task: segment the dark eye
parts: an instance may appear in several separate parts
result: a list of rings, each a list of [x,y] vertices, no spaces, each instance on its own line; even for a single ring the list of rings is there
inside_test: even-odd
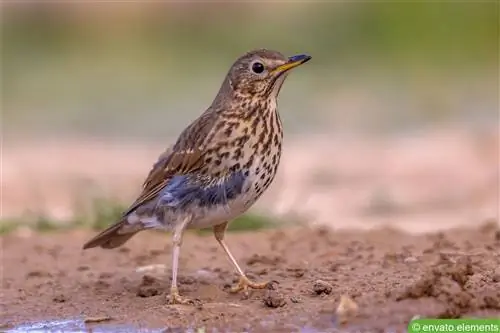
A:
[[[263,72],[264,70],[264,66],[263,64],[259,62],[256,62],[252,64],[252,71],[255,73],[259,74]]]

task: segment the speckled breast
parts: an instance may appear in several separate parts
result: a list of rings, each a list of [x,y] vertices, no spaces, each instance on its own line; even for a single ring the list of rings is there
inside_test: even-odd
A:
[[[251,207],[271,184],[277,172],[281,154],[281,148],[283,136],[281,122],[277,113],[273,111],[266,113],[256,113],[252,118],[237,121],[229,117],[211,132],[206,141],[213,143],[206,150],[204,158],[204,167],[195,174],[178,176],[173,178],[160,196],[159,206],[171,208],[166,213],[165,219],[173,218],[178,219],[182,216],[191,215],[192,219],[189,228],[203,228],[219,224],[233,219],[242,214]]]

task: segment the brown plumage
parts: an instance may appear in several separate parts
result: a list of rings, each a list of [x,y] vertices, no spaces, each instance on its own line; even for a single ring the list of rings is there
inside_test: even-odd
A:
[[[183,131],[174,145],[170,147],[161,155],[147,176],[141,193],[119,221],[93,238],[84,245],[84,249],[95,247],[110,249],[121,245],[141,230],[152,229],[163,229],[173,232],[172,281],[170,303],[186,303],[191,301],[180,296],[177,289],[177,267],[184,229],[212,227],[216,238],[241,276],[239,284],[232,291],[266,287],[266,283],[254,283],[247,278],[231,254],[224,241],[224,234],[229,222],[252,206],[273,181],[280,161],[283,132],[277,108],[277,97],[289,70],[309,60],[310,56],[300,55],[287,58],[279,52],[261,49],[249,52],[238,59],[231,67],[216,97],[209,108]]]

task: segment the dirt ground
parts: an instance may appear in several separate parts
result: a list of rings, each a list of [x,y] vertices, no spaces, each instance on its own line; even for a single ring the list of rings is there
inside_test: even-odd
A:
[[[31,234],[19,232],[2,237],[3,264],[1,325],[5,328],[36,320],[77,317],[108,317],[107,324],[126,324],[152,328],[167,328],[166,332],[176,332],[175,328],[205,328],[205,332],[212,332],[212,328],[221,328],[231,332],[289,332],[386,331],[404,331],[410,319],[416,316],[449,317],[478,316],[500,316],[500,229],[495,221],[472,229],[457,229],[429,234],[414,235],[387,228],[368,231],[334,231],[330,229],[301,227],[229,234],[226,241],[250,277],[259,281],[276,280],[273,289],[253,291],[248,298],[228,293],[227,288],[237,277],[212,235],[187,234],[182,248],[180,266],[180,293],[198,300],[197,305],[166,305],[165,299],[169,291],[171,246],[169,237],[158,232],[145,232],[137,235],[123,247],[113,250],[81,250],[82,243],[94,233],[82,230],[60,233]],[[337,311],[342,295],[356,303],[343,312]],[[144,268],[156,264],[165,265],[166,271]]]
[[[27,332],[27,328],[19,329],[19,325],[39,320],[79,320],[78,329],[59,328],[58,332],[105,332],[139,332],[131,327],[147,328],[143,332],[184,332],[191,326],[193,332],[215,332],[211,328],[223,328],[222,332],[327,332],[404,331],[412,317],[500,316],[500,232],[498,220],[498,134],[476,136],[461,132],[441,130],[419,136],[383,141],[350,141],[316,138],[288,143],[279,174],[272,187],[256,205],[256,210],[281,221],[300,220],[309,226],[229,234],[226,241],[250,278],[260,281],[277,280],[272,289],[253,291],[248,298],[228,293],[228,287],[238,277],[211,234],[188,233],[182,248],[180,267],[180,292],[198,300],[196,306],[172,306],[166,304],[171,275],[171,237],[157,232],[142,232],[123,247],[115,250],[81,250],[83,243],[95,234],[84,230],[35,234],[24,228],[1,237],[1,280],[3,292],[0,302],[0,331],[9,327],[9,333]],[[64,220],[74,215],[80,201],[101,195],[125,203],[133,200],[145,174],[163,146],[108,144],[101,142],[57,142],[44,144],[10,144],[3,153],[2,216],[22,217],[26,210]],[[85,319],[106,319],[103,323],[84,324]]]

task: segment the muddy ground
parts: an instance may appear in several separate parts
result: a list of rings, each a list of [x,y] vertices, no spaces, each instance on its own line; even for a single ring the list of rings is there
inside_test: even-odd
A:
[[[275,280],[274,289],[253,291],[248,299],[228,293],[227,287],[236,280],[236,275],[211,234],[188,233],[183,244],[180,265],[180,292],[199,301],[195,306],[167,305],[165,301],[170,283],[170,238],[158,232],[145,232],[136,236],[124,246],[115,250],[81,250],[82,243],[94,233],[87,231],[75,231],[34,234],[19,232],[2,236],[3,258],[3,288],[1,324],[5,328],[36,320],[77,317],[107,317],[107,324],[126,324],[152,328],[169,328],[173,332],[175,328],[202,327],[209,333],[213,327],[232,332],[294,332],[307,327],[311,332],[362,331],[404,331],[410,319],[416,316],[449,317],[478,316],[500,316],[500,230],[496,221],[470,229],[458,229],[430,234],[413,235],[386,228],[369,231],[334,231],[324,228],[303,227],[228,234],[227,242],[249,276],[259,281]],[[337,309],[342,295],[354,301],[358,309],[338,314]],[[157,270],[136,270],[142,266],[166,264],[166,275]]]

